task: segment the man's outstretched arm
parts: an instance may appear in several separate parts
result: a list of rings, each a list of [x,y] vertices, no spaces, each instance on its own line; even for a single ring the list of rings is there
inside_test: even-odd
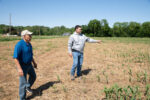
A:
[[[92,43],[101,43],[101,40],[95,40],[88,37],[87,37],[86,41]]]

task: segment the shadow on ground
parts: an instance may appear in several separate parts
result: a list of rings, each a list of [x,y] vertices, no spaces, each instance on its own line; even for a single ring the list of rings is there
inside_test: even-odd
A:
[[[33,99],[34,97],[38,96],[42,96],[43,93],[41,93],[45,90],[46,90],[51,87],[55,84],[60,83],[60,81],[55,81],[51,82],[48,82],[35,89],[33,89],[33,94],[31,96],[27,97],[27,100]]]
[[[82,72],[82,75],[88,75],[89,73],[92,69],[84,69],[86,70],[82,70],[81,74]]]

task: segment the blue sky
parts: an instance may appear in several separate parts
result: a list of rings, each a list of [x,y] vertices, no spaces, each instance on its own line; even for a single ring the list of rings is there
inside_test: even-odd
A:
[[[83,25],[88,24],[89,21],[93,19],[99,19],[97,20],[106,19],[111,27],[115,22],[126,22],[135,21],[141,23],[145,22],[146,21],[150,21],[150,0],[0,0],[0,24],[9,24],[9,13],[11,13],[12,17],[12,25],[16,26],[20,25],[24,26],[31,25],[29,26],[36,25],[42,25],[50,27],[59,26],[63,25],[67,27],[73,27],[78,24],[79,25]]]

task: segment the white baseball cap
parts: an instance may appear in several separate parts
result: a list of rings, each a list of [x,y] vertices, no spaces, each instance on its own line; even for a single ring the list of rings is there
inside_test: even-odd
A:
[[[30,34],[34,33],[27,30],[23,30],[21,33],[21,36],[23,36],[27,34],[32,35]]]

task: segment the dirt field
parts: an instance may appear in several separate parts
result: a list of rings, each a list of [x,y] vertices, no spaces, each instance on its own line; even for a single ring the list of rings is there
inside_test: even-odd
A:
[[[33,39],[32,43],[34,54],[34,58],[38,65],[38,69],[35,69],[37,75],[37,79],[35,83],[32,88],[34,89],[35,93],[31,95],[32,94],[27,94],[28,99],[35,100],[101,100],[105,98],[104,87],[111,87],[116,84],[121,87],[133,86],[138,86],[141,93],[141,98],[145,99],[144,93],[146,92],[145,87],[150,81],[150,39],[140,39],[130,38],[130,41],[126,41],[129,39],[114,38],[116,39],[102,38],[95,38],[98,39],[102,39],[104,43],[100,44],[87,43],[85,48],[84,55],[84,62],[82,68],[82,77],[76,78],[74,82],[70,80],[70,70],[72,65],[73,59],[68,56],[67,52],[67,47],[68,37],[63,38],[43,39]],[[0,100],[19,100],[18,90],[19,86],[19,79],[15,64],[12,57],[15,44],[20,40],[16,40],[14,41],[6,41],[0,42]]]

